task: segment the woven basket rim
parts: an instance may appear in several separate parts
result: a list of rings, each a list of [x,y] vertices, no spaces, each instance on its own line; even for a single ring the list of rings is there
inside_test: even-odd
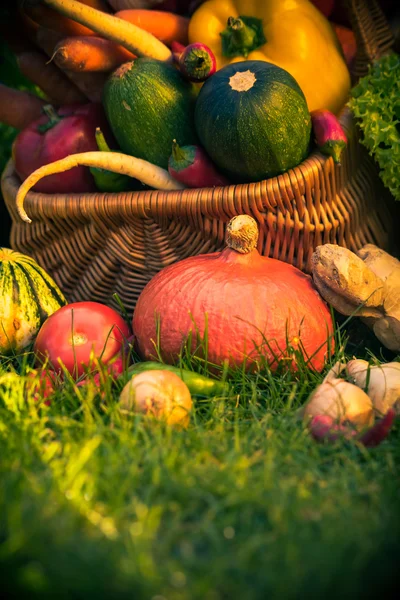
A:
[[[97,200],[101,198],[104,204],[110,202],[115,203],[116,199],[126,202],[133,203],[153,197],[161,195],[157,200],[161,204],[171,198],[179,198],[181,202],[190,201],[196,196],[196,202],[201,202],[203,193],[212,191],[216,193],[221,192],[244,193],[257,186],[267,185],[269,189],[278,191],[288,187],[288,177],[291,182],[304,182],[306,173],[317,169],[322,169],[329,161],[333,166],[333,159],[321,153],[317,149],[313,149],[309,156],[296,166],[277,176],[254,182],[232,184],[213,188],[188,188],[181,190],[163,190],[153,189],[141,191],[110,192],[60,193],[49,194],[29,191],[25,197],[24,204],[26,210],[35,212],[35,205],[42,204],[55,198],[60,204],[66,203],[71,206],[81,198]],[[16,193],[21,181],[15,170],[13,159],[10,158],[1,176],[4,183],[7,178],[7,183]],[[346,133],[350,130],[353,119],[350,109],[345,105],[338,116],[339,120]],[[53,209],[57,214],[57,203]],[[206,199],[206,193],[203,198]]]

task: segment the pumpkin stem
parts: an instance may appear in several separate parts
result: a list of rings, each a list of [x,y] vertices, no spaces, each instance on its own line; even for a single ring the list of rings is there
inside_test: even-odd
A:
[[[225,240],[228,247],[240,253],[245,254],[249,253],[256,248],[259,234],[257,222],[253,218],[248,215],[239,215],[229,220],[226,230],[226,235]]]
[[[261,18],[241,16],[237,18],[229,17],[227,22],[227,26],[225,30],[221,32],[222,52],[223,56],[231,58],[237,56],[247,57],[249,53],[265,44],[266,40],[264,33]]]

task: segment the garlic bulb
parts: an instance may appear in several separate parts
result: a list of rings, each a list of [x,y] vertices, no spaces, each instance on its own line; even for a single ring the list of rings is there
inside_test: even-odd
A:
[[[382,414],[386,414],[390,408],[393,408],[397,414],[400,414],[400,363],[396,362],[392,362],[384,364],[371,366],[367,361],[358,359],[349,361],[346,367],[347,373],[358,387],[365,389],[372,402],[376,412]],[[365,388],[368,384],[368,389]]]
[[[340,423],[347,422],[356,428],[360,429],[373,424],[374,420],[373,406],[371,400],[365,392],[357,386],[340,379],[332,377],[325,381],[315,389],[304,408],[303,418],[308,420],[323,415],[331,418]]]

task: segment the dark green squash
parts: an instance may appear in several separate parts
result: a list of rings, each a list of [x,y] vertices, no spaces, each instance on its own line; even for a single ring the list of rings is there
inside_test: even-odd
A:
[[[120,148],[123,152],[148,161],[163,168],[167,168],[173,139],[177,139],[181,145],[196,144],[197,140],[194,124],[194,109],[196,94],[193,85],[184,80],[174,66],[148,58],[138,58],[131,62],[121,65],[110,77],[106,83],[103,94],[103,103],[109,123]]]
[[[234,181],[241,182],[257,181],[280,174],[297,165],[308,155],[311,132],[311,119],[304,95],[296,81],[286,70],[264,61],[245,61],[231,64],[218,71],[205,82],[198,96],[195,113],[195,120],[197,132],[203,146],[218,168]]]

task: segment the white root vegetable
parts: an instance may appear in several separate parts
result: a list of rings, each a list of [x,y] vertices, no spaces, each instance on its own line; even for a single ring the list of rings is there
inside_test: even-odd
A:
[[[187,386],[176,374],[169,371],[161,370],[156,370],[152,371],[146,371],[134,376],[125,386],[122,391],[120,397],[120,405],[123,410],[130,412],[142,413],[153,417],[159,420],[163,420],[169,425],[177,425],[185,427],[188,425],[190,418],[190,411],[192,407],[192,401],[190,392]]]
[[[372,244],[367,245],[360,249],[356,255],[348,249],[334,244],[325,244],[317,247],[312,256],[312,269],[314,282],[318,290],[325,300],[341,313],[347,315],[358,315],[370,327],[383,345],[396,352],[400,352],[400,261]]]
[[[389,363],[385,365],[370,367],[366,361],[360,360],[354,360],[347,363],[337,362],[327,375],[322,384],[317,387],[302,410],[302,417],[306,421],[311,434],[316,441],[333,442],[339,439],[354,439],[368,447],[374,447],[381,443],[389,433],[396,415],[395,410],[400,408],[399,393],[400,385],[400,363]],[[344,371],[353,378],[354,384],[337,377]],[[361,388],[365,388],[370,377],[370,383],[368,390],[368,394]],[[376,420],[374,425],[375,415],[384,417]]]
[[[84,25],[100,35],[121,45],[136,55],[149,57],[162,61],[172,61],[172,54],[168,47],[151,34],[140,28],[124,20],[109,14],[103,12],[74,0],[44,0],[45,4],[49,6],[61,14],[74,20],[82,25]]]
[[[354,428],[359,429],[372,425],[374,420],[374,415],[373,406],[371,400],[365,392],[357,386],[340,379],[332,377],[318,386],[312,394],[304,408],[303,415],[304,420],[309,421],[316,417],[326,416],[331,418],[337,423],[350,423]]]
[[[104,169],[131,177],[137,179],[143,183],[156,189],[165,190],[177,190],[184,189],[185,186],[172,178],[166,170],[144,160],[140,159],[118,152],[98,152],[94,151],[70,155],[60,160],[41,167],[32,173],[21,185],[18,191],[16,199],[16,205],[18,213],[23,221],[30,223],[31,221],[24,208],[24,200],[26,195],[33,186],[41,179],[46,176],[67,171],[79,165]]]
[[[367,244],[357,251],[357,254],[367,266],[370,269],[379,277],[384,281],[386,281],[394,271],[400,269],[400,261],[380,248],[372,244]]]
[[[400,413],[400,363],[394,362],[378,365],[369,365],[368,361],[355,359],[347,363],[346,370],[356,385],[365,390],[371,400],[375,410],[378,414],[385,415],[392,407],[398,415]]]

